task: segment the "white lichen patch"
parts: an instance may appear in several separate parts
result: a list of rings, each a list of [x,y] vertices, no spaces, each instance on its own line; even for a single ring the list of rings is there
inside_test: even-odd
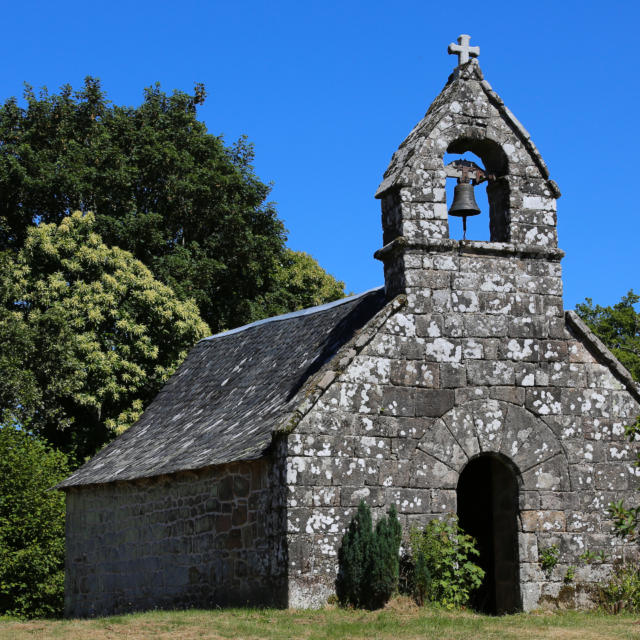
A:
[[[459,292],[454,291],[451,295],[452,305],[454,310],[463,313],[470,313],[479,311],[479,306],[477,294],[471,291]]]
[[[293,457],[288,460],[287,465],[287,484],[296,484],[298,477],[298,473],[302,473],[306,471],[307,467],[307,459],[303,457]]]
[[[514,291],[515,288],[512,282],[508,281],[500,274],[486,274],[480,286],[480,290],[487,292],[508,293]]]
[[[469,359],[481,359],[483,356],[483,348],[482,344],[473,339],[469,339],[464,342],[464,346],[462,351],[464,358]]]
[[[436,322],[432,320],[430,323],[429,327],[427,329],[427,335],[430,337],[439,337],[441,336],[441,332],[439,327]]]
[[[535,374],[532,373],[525,375],[522,380],[521,383],[522,386],[533,386],[534,384],[534,375]]]
[[[347,382],[362,383],[387,384],[389,381],[390,361],[386,358],[360,355],[355,357],[343,375],[340,379]]]
[[[408,314],[396,313],[390,320],[390,327],[394,333],[405,336],[411,337],[415,336],[415,329],[414,314]]]
[[[321,532],[338,533],[339,531],[339,522],[335,515],[335,509],[314,510],[312,514],[308,519],[306,523],[305,530],[306,534],[312,534]]]
[[[532,339],[527,339],[520,341],[512,338],[507,345],[507,358],[512,360],[519,361],[524,360],[533,355],[534,351],[538,348]]]
[[[456,345],[444,338],[437,338],[431,342],[427,342],[425,349],[427,356],[428,356],[439,362],[448,362],[457,363],[461,361],[462,350],[460,345]]]

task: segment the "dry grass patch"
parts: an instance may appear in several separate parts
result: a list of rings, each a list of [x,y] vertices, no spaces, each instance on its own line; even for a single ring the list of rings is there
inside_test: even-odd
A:
[[[419,608],[408,599],[396,598],[383,610],[370,612],[347,610],[330,607],[317,611],[240,609],[211,611],[161,611],[87,620],[56,620],[24,622],[0,619],[0,640],[47,640],[51,639],[78,640],[225,640],[229,639],[248,640],[341,640],[345,638],[368,640],[416,640],[426,638],[449,640],[506,639],[521,640],[551,639],[556,640],[579,640],[640,639],[640,618],[626,614],[614,616],[599,613],[573,612],[527,614],[499,617],[484,616],[467,611],[445,611],[435,608]]]

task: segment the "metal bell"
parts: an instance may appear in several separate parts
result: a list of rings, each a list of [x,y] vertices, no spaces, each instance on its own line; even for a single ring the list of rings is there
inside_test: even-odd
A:
[[[466,218],[468,216],[472,216],[480,214],[480,210],[476,202],[474,195],[474,189],[473,184],[466,182],[461,182],[454,187],[454,199],[449,211],[449,215]]]

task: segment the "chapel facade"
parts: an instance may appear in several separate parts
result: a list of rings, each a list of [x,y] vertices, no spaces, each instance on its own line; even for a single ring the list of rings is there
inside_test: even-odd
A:
[[[360,500],[366,500],[377,518],[395,503],[404,531],[453,512],[478,542],[487,576],[481,598],[483,610],[498,613],[548,606],[589,606],[595,584],[611,573],[615,560],[632,558],[637,550],[615,537],[605,507],[614,500],[632,498],[638,479],[624,429],[640,411],[640,391],[631,376],[573,311],[563,310],[561,259],[556,230],[556,200],[560,194],[530,136],[484,78],[476,59],[462,60],[425,115],[394,154],[376,195],[382,204],[383,246],[375,255],[384,265],[385,287],[327,305],[265,320],[200,341],[137,423],[59,486],[67,493],[66,614],[93,615],[155,607],[261,604],[296,607],[320,607],[334,591],[340,540]],[[487,181],[490,241],[450,239],[444,155],[470,151],[480,158]],[[558,565],[546,573],[540,565],[541,552],[554,546],[558,549]],[[604,552],[604,561],[587,565],[579,560],[585,552]],[[573,582],[564,582],[570,566],[577,566]],[[475,53],[461,37],[459,50]]]

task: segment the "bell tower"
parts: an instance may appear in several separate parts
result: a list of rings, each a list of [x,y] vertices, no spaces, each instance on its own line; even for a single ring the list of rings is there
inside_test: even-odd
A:
[[[479,47],[469,46],[469,36],[461,35],[457,44],[449,44],[449,53],[458,55],[458,65],[426,113],[394,154],[375,196],[382,201],[383,246],[375,255],[384,263],[387,294],[390,298],[404,292],[424,313],[432,309],[427,301],[437,290],[456,286],[451,275],[443,273],[442,265],[464,262],[477,258],[476,275],[484,269],[509,272],[512,277],[520,270],[525,277],[554,277],[552,315],[562,314],[560,261],[564,254],[557,246],[556,201],[560,193],[531,137],[484,78],[477,61]],[[473,199],[473,184],[486,181],[490,241],[451,240],[449,233],[449,215],[471,215],[467,198]],[[484,165],[481,180],[477,175],[461,179],[462,167],[453,163],[445,166],[444,153],[461,154],[469,151],[479,157]],[[459,182],[453,211],[446,200],[446,181],[456,176]],[[521,295],[527,295],[537,287],[525,287]],[[518,292],[519,286],[513,282],[512,293]],[[470,291],[477,295],[483,292],[472,287]],[[499,267],[499,261],[508,261]]]

